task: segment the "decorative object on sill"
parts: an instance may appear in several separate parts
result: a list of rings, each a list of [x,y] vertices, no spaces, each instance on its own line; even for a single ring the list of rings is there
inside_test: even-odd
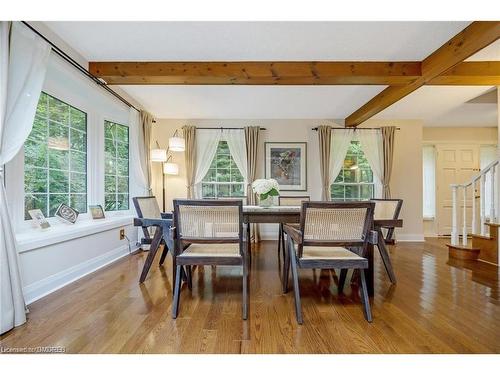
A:
[[[280,187],[277,181],[273,179],[256,179],[252,184],[252,188],[254,193],[258,194],[259,206],[264,207],[270,207],[276,204],[275,197],[279,196],[279,191]]]
[[[277,142],[265,142],[265,179],[271,178],[276,180],[279,186],[282,191],[307,191],[307,176],[306,161],[307,147],[305,142],[293,142],[289,143]]]
[[[50,225],[43,213],[40,209],[32,209],[34,210],[29,210],[28,212],[32,219],[34,224],[42,229],[46,229],[50,227]]]
[[[179,129],[176,129],[173,136],[169,138],[169,150],[176,152],[181,152],[185,151],[185,139],[180,136],[178,130]]]
[[[60,218],[64,221],[74,224],[77,220],[79,213],[78,211],[67,205],[63,203],[61,203],[57,209],[54,215]]]
[[[103,219],[105,218],[105,214],[103,209],[101,205],[89,205],[89,209],[92,216],[92,219],[96,220],[97,219]]]

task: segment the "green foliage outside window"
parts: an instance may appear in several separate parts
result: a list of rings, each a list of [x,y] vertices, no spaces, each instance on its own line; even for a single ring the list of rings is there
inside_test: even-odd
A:
[[[331,187],[331,196],[332,200],[352,201],[355,200],[367,200],[373,198],[374,194],[374,184],[373,173],[358,141],[352,141],[345,158],[343,168],[335,180]]]
[[[129,131],[128,127],[109,121],[105,121],[104,127],[105,175],[105,211],[129,210]]]
[[[28,210],[35,209],[40,209],[46,217],[52,217],[60,203],[65,203],[82,213],[87,212],[87,117],[85,113],[47,94],[42,92],[38,104],[32,130],[24,145],[24,171],[25,219],[30,220]]]
[[[228,145],[226,141],[220,141],[214,158],[206,175],[202,182],[202,197],[205,198],[228,197],[240,197],[245,195],[244,188],[244,180],[230,153]]]

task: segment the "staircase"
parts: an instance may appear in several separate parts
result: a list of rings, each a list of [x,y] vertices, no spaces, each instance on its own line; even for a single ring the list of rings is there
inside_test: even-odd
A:
[[[500,158],[491,163],[478,174],[472,178],[470,182],[463,184],[455,184],[451,185],[452,193],[452,226],[451,243],[447,244],[450,258],[465,260],[477,260],[499,265],[500,233],[500,196],[498,187],[500,187]],[[485,198],[485,192],[486,178],[489,174],[491,178],[490,201],[492,202],[489,208],[489,216],[486,215]],[[472,212],[471,233],[469,233],[467,219],[467,195],[468,189],[471,189],[472,195]],[[462,215],[461,242],[460,239],[458,221],[459,212],[458,207],[458,198],[460,192],[463,200]],[[479,202],[479,216],[477,212],[478,208],[476,202],[475,192],[478,184],[480,189]],[[472,241],[470,245],[468,239],[470,235]]]

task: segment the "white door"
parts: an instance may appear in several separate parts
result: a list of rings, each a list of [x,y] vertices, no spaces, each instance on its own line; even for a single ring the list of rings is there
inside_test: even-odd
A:
[[[479,172],[479,145],[463,145],[452,144],[448,145],[437,145],[436,185],[437,199],[436,205],[437,209],[437,227],[438,235],[450,235],[452,230],[452,191],[449,184],[459,184],[469,182],[473,176]],[[472,198],[477,194],[472,194],[472,189],[468,187],[466,204],[467,222],[470,231],[471,227],[472,209]],[[463,191],[461,188],[458,195],[459,221],[458,220],[459,233],[461,231],[463,220]]]

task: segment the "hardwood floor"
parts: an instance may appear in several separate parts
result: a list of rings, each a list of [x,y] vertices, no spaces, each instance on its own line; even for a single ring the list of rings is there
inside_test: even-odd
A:
[[[71,285],[31,305],[28,323],[9,332],[0,338],[0,346],[8,347],[62,346],[70,353],[493,353],[500,353],[500,315],[499,268],[485,263],[449,261],[443,240],[429,239],[424,243],[401,243],[389,249],[398,280],[398,285],[391,285],[377,251],[375,259],[375,296],[372,300],[373,324],[364,321],[361,303],[354,286],[346,285],[343,295],[337,293],[338,272],[325,270],[301,270],[301,286],[304,320],[303,327],[296,324],[292,290],[285,296],[281,291],[276,251],[277,242],[266,241],[254,249],[250,274],[250,314],[248,322],[241,319],[241,278],[238,269],[226,267],[205,267],[194,270],[192,293],[184,285],[181,296],[179,317],[174,321],[171,317],[172,287],[170,255],[162,268],[158,266],[159,254],[144,284],[137,283],[145,257],[144,252],[130,256]]]

